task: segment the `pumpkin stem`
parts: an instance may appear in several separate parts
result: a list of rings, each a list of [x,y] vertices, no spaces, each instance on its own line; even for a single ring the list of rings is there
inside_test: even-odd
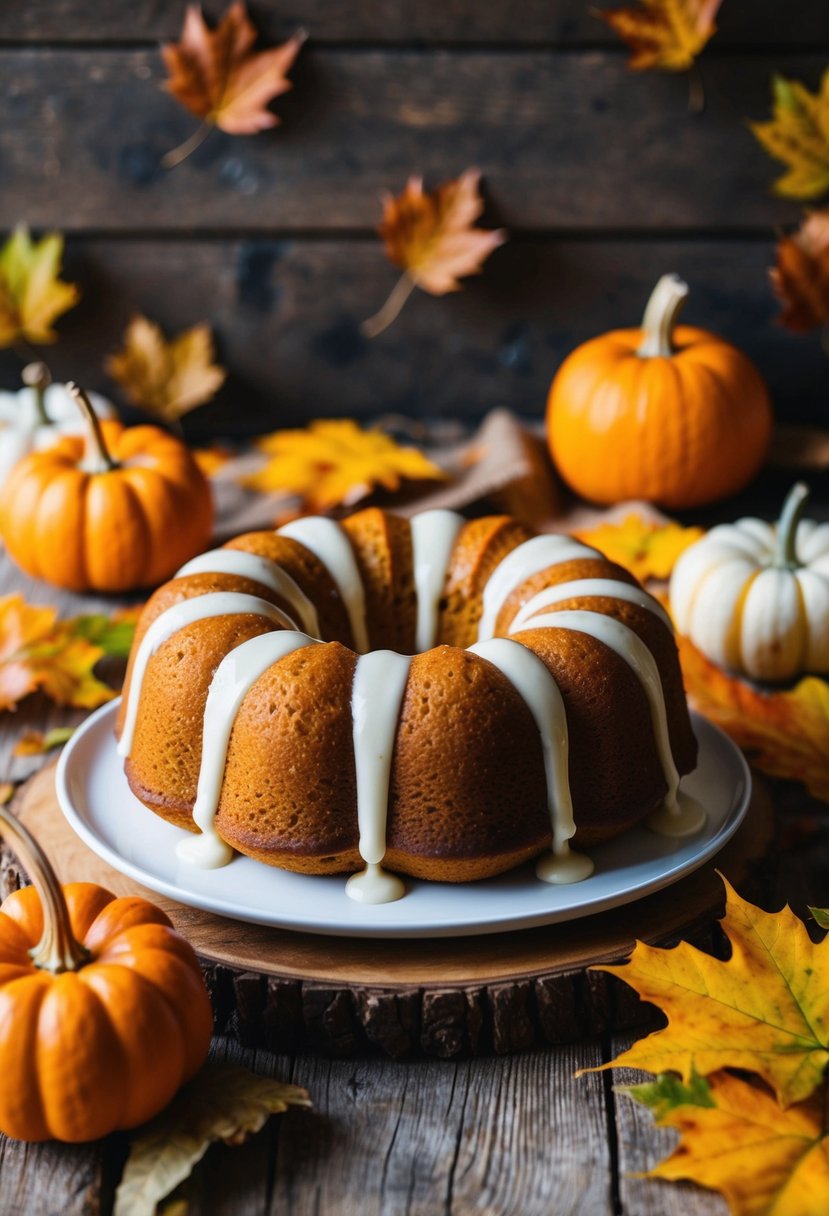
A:
[[[97,473],[112,471],[118,467],[117,463],[112,457],[108,449],[100,422],[86,393],[75,383],[70,381],[66,383],[66,389],[77,405],[86,419],[89,429],[87,444],[87,454],[83,466],[88,472]]]
[[[31,834],[7,808],[0,806],[0,834],[6,839],[24,866],[38,894],[43,912],[44,927],[40,942],[28,952],[36,967],[55,974],[77,970],[90,961],[91,954],[73,935],[67,906],[62,889],[52,866],[40,846]]]
[[[22,370],[21,377],[24,385],[33,389],[36,414],[38,425],[49,425],[51,421],[45,409],[45,391],[52,382],[50,371],[44,362],[38,361],[27,364]]]
[[[662,357],[670,357],[674,354],[673,333],[680,312],[688,294],[688,285],[674,273],[660,277],[647,303],[642,322],[643,338],[636,352],[641,358]]]
[[[810,492],[809,486],[802,482],[797,482],[786,497],[776,529],[776,545],[773,563],[774,568],[790,569],[799,565],[796,549],[796,539],[798,526]]]

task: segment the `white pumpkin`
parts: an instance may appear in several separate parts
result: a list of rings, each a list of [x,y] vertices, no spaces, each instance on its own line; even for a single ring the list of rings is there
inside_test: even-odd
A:
[[[27,386],[16,392],[0,392],[0,486],[4,483],[13,466],[30,451],[47,447],[54,443],[64,434],[85,433],[85,421],[63,384],[50,384],[44,365],[33,364],[23,370],[23,379]],[[115,408],[107,399],[91,392],[89,395],[98,417],[118,417]]]
[[[714,663],[763,682],[790,680],[803,673],[829,674],[829,525],[800,519],[809,490],[799,482],[787,496],[779,522],[775,526],[756,518],[744,518],[730,524],[716,526],[680,556],[670,582],[670,607],[678,631],[686,636]]]

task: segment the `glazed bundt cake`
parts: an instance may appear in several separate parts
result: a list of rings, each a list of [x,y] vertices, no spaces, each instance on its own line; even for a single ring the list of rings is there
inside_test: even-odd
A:
[[[408,520],[370,508],[338,523],[321,517],[302,518],[277,530],[247,534],[188,563],[149,599],[137,629],[117,725],[129,786],[143,803],[174,824],[201,834],[179,850],[200,865],[220,865],[237,850],[266,863],[311,875],[362,871],[349,882],[349,894],[365,900],[396,898],[403,886],[389,871],[440,881],[460,882],[494,876],[542,853],[538,874],[550,881],[572,881],[588,873],[592,864],[568,847],[599,844],[656,813],[666,829],[680,835],[701,825],[677,800],[678,780],[695,766],[696,752],[670,622],[660,605],[624,570],[582,543],[557,535],[535,535],[511,517],[497,516],[468,521],[450,511],[428,511]]]

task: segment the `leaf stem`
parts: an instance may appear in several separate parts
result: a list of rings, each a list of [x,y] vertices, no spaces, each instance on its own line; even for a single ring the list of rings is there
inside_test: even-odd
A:
[[[361,324],[360,330],[363,335],[369,338],[374,338],[387,329],[397,317],[417,284],[408,271],[405,271],[378,312]]]
[[[36,967],[55,974],[78,970],[91,960],[90,952],[73,936],[66,900],[54,869],[38,843],[23,825],[7,808],[0,806],[0,833],[8,842],[24,866],[37,892],[43,912],[43,931],[40,942],[28,952]]]
[[[108,472],[117,468],[119,464],[111,457],[100,422],[86,393],[72,380],[66,384],[66,389],[80,409],[88,424],[89,430],[87,453],[84,464],[88,471],[96,473]]]
[[[797,557],[796,544],[798,525],[810,493],[809,487],[803,482],[797,482],[786,497],[776,529],[776,542],[774,559],[772,564],[775,569],[791,569],[800,565]]]
[[[201,124],[191,136],[181,144],[164,155],[161,161],[162,167],[170,169],[180,164],[203,143],[215,125],[208,119],[204,119]]]
[[[688,70],[688,85],[689,89],[688,100],[688,112],[693,115],[700,115],[704,112],[706,103],[705,84],[701,69],[695,58]]]

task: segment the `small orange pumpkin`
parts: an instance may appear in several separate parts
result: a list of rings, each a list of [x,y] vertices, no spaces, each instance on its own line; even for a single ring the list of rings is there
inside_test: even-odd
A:
[[[14,467],[0,493],[0,533],[12,558],[29,574],[69,590],[119,592],[158,584],[207,546],[212,532],[213,512],[210,487],[185,444],[159,428],[145,425],[127,429],[117,421],[98,421],[86,395],[73,384],[66,385],[88,420],[89,436],[65,436],[51,448],[29,454]]]
[[[19,1140],[38,1141],[53,1138],[69,1142],[87,1141],[143,1123],[167,1105],[183,1082],[195,1074],[205,1059],[212,1032],[211,1005],[194,952],[159,908],[140,898],[117,898],[97,884],[76,883],[61,887],[47,858],[26,829],[4,808],[0,807],[0,828],[25,865],[34,884],[10,895],[0,909],[0,1131]]]
[[[772,410],[765,384],[752,362],[732,345],[705,330],[675,325],[688,291],[687,285],[675,275],[665,275],[650,296],[641,328],[612,331],[586,342],[567,357],[553,380],[547,405],[547,436],[553,460],[566,482],[581,496],[598,503],[613,503],[636,497],[673,509],[697,507],[738,492],[757,474],[764,460],[771,437]]]

